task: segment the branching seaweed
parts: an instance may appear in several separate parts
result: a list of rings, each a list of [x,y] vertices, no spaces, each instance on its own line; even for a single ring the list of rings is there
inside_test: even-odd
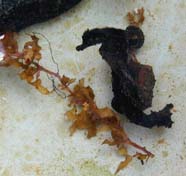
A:
[[[142,161],[146,160],[150,157],[155,156],[144,147],[142,147],[131,140],[127,135],[124,129],[118,116],[114,111],[107,107],[103,108],[99,108],[96,104],[94,97],[94,93],[91,87],[84,85],[84,80],[82,79],[76,84],[71,89],[71,84],[75,83],[75,79],[70,79],[64,75],[60,76],[58,68],[56,73],[46,68],[40,64],[41,57],[41,48],[38,43],[39,39],[36,35],[30,35],[31,41],[26,42],[21,52],[18,49],[18,45],[15,33],[6,33],[1,37],[0,42],[0,52],[4,55],[0,63],[0,67],[15,67],[20,69],[19,76],[22,80],[28,81],[26,82],[36,88],[41,94],[47,95],[55,91],[61,94],[61,91],[68,93],[68,98],[70,102],[72,109],[67,112],[66,115],[72,122],[70,129],[71,136],[76,130],[87,130],[87,138],[95,137],[97,133],[102,131],[98,129],[105,127],[111,133],[112,139],[106,139],[102,144],[107,144],[111,146],[116,146],[119,154],[126,159],[120,163],[115,173],[117,173],[131,162],[133,158],[137,158]],[[48,88],[44,87],[40,75],[41,72],[47,74],[52,82],[54,90],[49,90]],[[143,153],[136,152],[133,156],[127,152],[127,145],[134,147]],[[58,87],[55,83],[55,79],[58,80]]]
[[[145,19],[144,12],[144,8],[143,7],[141,8],[133,10],[135,11],[129,12],[127,14],[127,19],[130,25],[139,26],[141,26],[143,23]]]

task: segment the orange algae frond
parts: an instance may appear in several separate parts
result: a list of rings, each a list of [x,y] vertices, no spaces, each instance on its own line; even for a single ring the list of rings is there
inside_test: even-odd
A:
[[[22,50],[18,52],[18,44],[14,33],[6,33],[0,41],[0,51],[4,53],[3,61],[0,61],[0,66],[10,66],[20,68],[19,76],[29,84],[33,86],[41,93],[46,95],[53,92],[53,90],[49,90],[43,86],[42,81],[40,74],[42,72],[58,80],[58,84],[57,88],[68,93],[68,98],[72,109],[67,112],[66,111],[66,115],[71,122],[72,120],[72,124],[70,128],[70,134],[72,135],[78,130],[87,130],[87,138],[91,138],[97,135],[97,133],[103,131],[99,129],[105,129],[111,133],[111,139],[107,139],[103,141],[103,144],[107,144],[111,146],[115,146],[118,150],[119,155],[123,156],[124,160],[120,163],[115,173],[117,173],[124,168],[131,162],[134,157],[142,161],[154,156],[151,152],[130,140],[122,126],[120,119],[117,114],[111,109],[107,107],[103,108],[98,107],[95,101],[95,96],[93,91],[90,86],[85,86],[84,79],[81,79],[71,90],[70,86],[75,82],[75,79],[72,79],[64,75],[61,76],[57,71],[57,73],[50,70],[39,64],[42,57],[41,52],[41,48],[38,43],[39,39],[35,35],[31,35],[31,41],[26,42]],[[136,154],[130,155],[127,150],[128,145],[132,146],[141,151],[142,153],[137,152]]]
[[[40,73],[42,70],[40,66],[39,67],[39,62],[41,58],[41,48],[38,43],[38,39],[39,40],[36,36],[32,35],[31,36],[31,41],[26,42],[22,51],[18,51],[18,44],[14,33],[8,33],[4,34],[4,38],[1,39],[0,42],[3,46],[2,49],[4,52],[4,57],[0,64],[2,66],[10,66],[17,67],[21,69],[19,75],[22,80],[26,80],[29,84],[33,86],[39,91],[44,94],[49,94],[50,92],[49,90],[42,85],[42,82],[40,78]]]
[[[141,26],[143,23],[145,19],[144,13],[144,9],[142,6],[142,8],[135,10],[131,12],[128,12],[127,15],[127,19],[130,25],[139,26]]]
[[[111,146],[116,146],[120,155],[122,155],[125,159],[119,165],[116,171],[116,173],[117,173],[131,162],[133,157],[137,158],[142,161],[154,156],[151,152],[147,151],[145,148],[140,146],[129,139],[121,124],[120,120],[117,114],[111,109],[107,107],[103,108],[99,108],[96,104],[95,100],[94,99],[95,97],[92,89],[88,86],[86,87],[83,80],[79,80],[81,81],[76,85],[72,91],[72,93],[69,97],[71,104],[74,107],[66,113],[68,119],[72,121],[73,122],[70,128],[70,131],[71,135],[78,130],[87,130],[87,138],[95,137],[101,127],[107,127],[107,130],[111,132],[112,139],[106,139],[103,143],[103,144],[107,144]],[[125,146],[130,145],[142,151],[144,153],[140,153],[133,155],[129,155]]]
[[[33,62],[34,61],[39,61],[41,58],[41,52],[40,54],[41,48],[38,43],[39,39],[40,38],[38,38],[34,35],[32,35],[30,36],[32,40],[28,42],[25,43],[23,51],[23,57],[26,63],[28,64]]]

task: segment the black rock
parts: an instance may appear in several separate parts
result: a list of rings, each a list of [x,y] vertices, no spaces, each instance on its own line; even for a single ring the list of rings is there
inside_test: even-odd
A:
[[[0,32],[2,33],[8,31],[12,31],[16,32],[30,25],[37,23],[42,22],[57,16],[66,11],[70,9],[82,0],[1,0],[0,3]]]

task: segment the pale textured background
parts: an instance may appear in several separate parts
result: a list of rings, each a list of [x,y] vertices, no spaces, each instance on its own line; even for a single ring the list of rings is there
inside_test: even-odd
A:
[[[142,167],[139,161],[134,160],[126,169],[119,173],[119,175],[134,176],[184,176],[186,173],[186,120],[185,116],[186,112],[186,61],[185,57],[186,53],[186,0],[125,0],[82,0],[83,2],[74,9],[67,13],[51,21],[33,26],[27,29],[26,32],[30,32],[35,31],[44,34],[51,42],[55,58],[59,64],[61,73],[78,78],[85,77],[88,84],[94,88],[97,101],[100,106],[109,106],[112,98],[110,70],[106,63],[102,59],[98,52],[98,47],[92,47],[84,51],[79,53],[75,51],[75,46],[81,43],[81,35],[87,28],[102,27],[109,26],[123,28],[127,27],[127,22],[125,18],[127,12],[135,8],[144,6],[146,19],[142,28],[146,37],[144,46],[139,52],[137,56],[140,61],[153,66],[157,82],[154,90],[153,109],[157,110],[163,107],[167,103],[174,102],[176,111],[173,116],[174,124],[172,129],[155,128],[151,130],[136,126],[125,121],[124,125],[130,137],[137,142],[145,146],[157,156]],[[0,175],[5,176],[105,176],[112,176],[122,158],[117,155],[115,148],[100,145],[108,134],[102,134],[88,141],[83,132],[77,132],[73,137],[69,137],[69,133],[68,128],[70,123],[65,120],[64,114],[68,108],[67,101],[61,99],[55,95],[48,96],[44,96],[40,94],[34,89],[16,76],[18,70],[12,69],[0,69],[0,76],[0,168]],[[41,43],[43,47],[44,55],[44,63],[51,68],[55,68],[50,59],[46,41],[42,39]],[[21,42],[27,39],[23,30],[20,34]],[[159,139],[163,139],[167,142],[163,144],[158,144]]]

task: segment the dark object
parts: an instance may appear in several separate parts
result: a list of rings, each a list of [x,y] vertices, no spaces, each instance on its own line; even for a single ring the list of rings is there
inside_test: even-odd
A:
[[[82,0],[1,0],[0,3],[0,32],[2,33],[8,31],[12,31],[16,32],[30,25],[37,23],[42,22],[57,16],[64,12],[68,10],[81,1]]]
[[[77,47],[77,51],[82,50],[90,46],[102,43],[101,47],[99,51],[103,58],[110,66],[112,70],[112,85],[113,89],[114,97],[112,101],[112,107],[117,111],[124,114],[128,117],[130,121],[138,125],[150,128],[154,126],[160,126],[171,127],[173,122],[172,123],[171,116],[172,114],[170,110],[174,107],[170,104],[166,105],[161,111],[157,112],[151,112],[150,114],[146,114],[142,111],[152,106],[153,90],[155,83],[155,79],[153,71],[151,66],[147,65],[140,64],[136,59],[133,54],[134,49],[137,49],[143,46],[144,40],[144,36],[142,31],[138,27],[130,26],[124,30],[112,28],[108,28],[88,30],[83,34],[83,44]]]

